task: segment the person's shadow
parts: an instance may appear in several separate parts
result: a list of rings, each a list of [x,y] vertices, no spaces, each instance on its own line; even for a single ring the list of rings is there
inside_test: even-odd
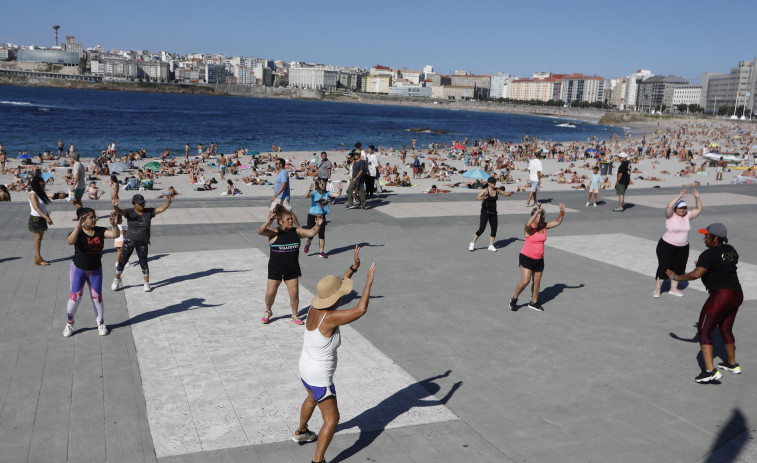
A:
[[[185,281],[198,279],[219,273],[232,273],[245,272],[249,270],[226,270],[219,268],[214,268],[184,275],[179,275],[162,280],[151,284],[153,289]]]
[[[204,298],[190,298],[175,304],[156,310],[136,315],[136,316],[117,324],[109,325],[110,330],[124,326],[131,325],[150,320],[165,315],[203,308],[219,307],[222,304],[206,304]]]
[[[383,244],[371,244],[366,242],[357,243],[332,249],[325,253],[328,255],[334,255],[339,254],[343,252],[350,251],[354,251],[356,245],[358,245],[361,249],[365,247],[383,247]]]
[[[748,433],[749,426],[745,416],[739,409],[734,409],[730,419],[720,427],[720,431],[712,445],[710,450],[710,454],[703,463],[723,463],[735,461],[739,458],[741,452],[749,443],[750,438]]]
[[[494,243],[495,247],[499,249],[506,247],[514,242],[519,241],[519,239],[517,238],[512,237],[502,240],[500,240]]]
[[[569,286],[562,283],[558,283],[542,290],[539,296],[539,298],[542,303],[546,303],[551,301],[556,298],[566,289],[577,289],[586,286],[582,283],[575,286]]]
[[[436,400],[422,400],[428,397],[437,394],[442,388],[433,381],[450,375],[451,370],[447,370],[444,374],[434,376],[418,382],[398,391],[371,408],[350,420],[338,425],[336,431],[348,429],[355,427],[360,428],[360,435],[355,443],[341,452],[330,461],[335,462],[345,461],[373,443],[376,439],[394,419],[415,407],[425,407],[445,405],[452,396],[462,385],[462,381],[456,382],[443,398]]]

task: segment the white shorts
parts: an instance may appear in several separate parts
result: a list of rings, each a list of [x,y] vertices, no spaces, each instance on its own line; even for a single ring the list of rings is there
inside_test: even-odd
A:
[[[272,211],[274,210],[276,205],[281,204],[287,211],[291,212],[292,208],[291,209],[290,201],[287,199],[275,199],[275,200],[271,202],[270,210]]]

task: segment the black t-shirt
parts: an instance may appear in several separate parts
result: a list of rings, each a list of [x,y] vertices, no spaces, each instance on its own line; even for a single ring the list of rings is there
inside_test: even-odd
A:
[[[707,272],[702,276],[702,280],[707,290],[710,291],[720,289],[736,289],[741,290],[741,286],[737,274],[738,255],[735,249],[731,245],[723,244],[723,245],[710,248],[701,253],[697,261],[697,267],[707,268]]]
[[[101,262],[102,252],[104,245],[104,234],[107,228],[101,227],[94,227],[94,235],[90,236],[80,229],[75,246],[75,252],[73,260],[75,266],[83,270],[96,270],[102,266]]]
[[[126,218],[128,227],[123,238],[135,241],[141,241],[146,242],[150,240],[150,227],[152,218],[155,216],[155,208],[144,208],[142,214],[137,214],[133,208],[129,208],[124,211],[124,217]]]
[[[620,176],[620,180],[617,182],[620,184],[626,185],[626,186],[630,184],[630,165],[629,161],[622,161],[618,169],[618,173]]]
[[[365,163],[362,159],[353,163],[352,168],[352,178],[356,179],[356,183],[359,184],[362,182],[363,177],[365,173]],[[363,170],[363,174],[357,175]]]

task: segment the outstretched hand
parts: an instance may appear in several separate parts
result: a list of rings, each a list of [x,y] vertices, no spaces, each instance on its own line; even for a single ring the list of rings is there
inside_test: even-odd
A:
[[[667,272],[666,273],[671,280],[672,280],[675,275],[676,277],[676,273],[669,269],[665,271]]]
[[[695,189],[694,188],[692,193],[695,199],[699,199],[700,196],[698,191],[699,190]]]
[[[372,283],[374,277],[376,266],[376,262],[372,263],[367,273],[366,279],[366,283]]]
[[[355,268],[359,268],[360,264],[359,251],[360,249],[359,245],[357,245],[355,246],[354,257],[354,264]]]
[[[561,201],[561,202],[557,203],[559,204],[559,207],[560,213],[565,213],[565,203]]]
[[[681,199],[685,197],[687,195],[688,191],[687,189],[683,189],[679,195],[679,199]]]
[[[118,214],[114,211],[110,213],[110,218],[109,216],[110,224],[111,224],[113,228],[117,228],[117,222]]]

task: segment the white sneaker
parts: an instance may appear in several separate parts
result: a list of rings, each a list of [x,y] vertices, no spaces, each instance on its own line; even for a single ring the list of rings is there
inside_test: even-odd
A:
[[[70,337],[74,332],[74,325],[73,323],[69,323],[67,322],[63,332],[63,336],[66,337]]]
[[[107,327],[104,323],[100,323],[98,327],[98,332],[100,336],[105,336],[109,334],[109,331]]]
[[[114,278],[113,282],[111,286],[111,290],[116,291],[123,288],[123,284],[122,279],[118,278]]]
[[[149,282],[145,282],[144,285],[144,292],[151,292],[152,290],[150,286]]]
[[[590,206],[590,202],[587,202],[585,207],[589,207]]]
[[[469,245],[469,251],[474,251],[474,244],[472,241]]]
[[[593,207],[597,207],[597,203],[595,201],[593,204]]]
[[[490,251],[495,252],[497,252],[497,250],[493,245],[489,245],[487,249]]]

